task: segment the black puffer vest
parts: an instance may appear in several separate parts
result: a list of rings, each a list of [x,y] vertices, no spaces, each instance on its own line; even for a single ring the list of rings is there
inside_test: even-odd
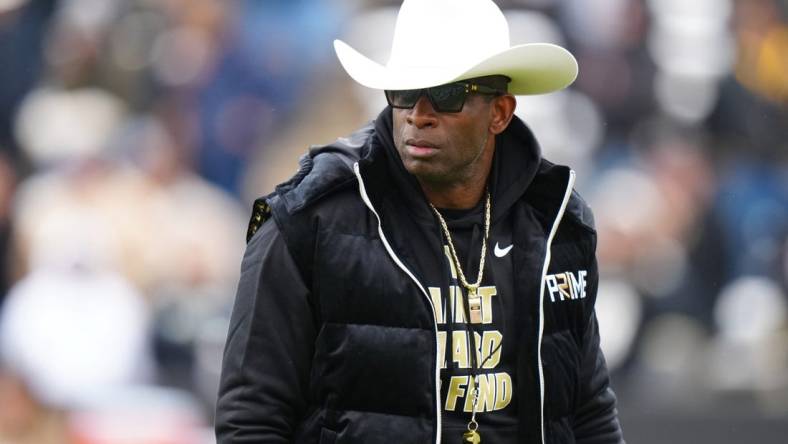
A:
[[[331,145],[313,148],[302,160],[299,173],[269,196],[256,201],[249,238],[268,217],[274,220],[309,290],[317,334],[309,376],[310,403],[297,429],[296,443],[441,442],[435,312],[415,265],[417,255],[431,255],[442,261],[439,230],[432,236],[417,228],[414,217],[433,217],[422,195],[413,188],[413,180],[392,164],[389,111],[384,111],[375,123]],[[607,374],[599,348],[593,307],[596,294],[595,234],[591,213],[572,188],[574,172],[540,159],[537,143],[526,126],[516,118],[496,142],[494,211],[491,232],[495,233],[504,217],[511,221],[513,280],[518,318],[517,391],[520,443],[620,442],[620,432],[615,414],[615,399],[608,388]]]

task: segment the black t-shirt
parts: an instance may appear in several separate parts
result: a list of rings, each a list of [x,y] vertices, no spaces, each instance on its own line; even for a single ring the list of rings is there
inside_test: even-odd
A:
[[[467,324],[467,291],[461,284],[453,267],[448,246],[444,238],[445,266],[451,275],[450,288],[428,287],[436,310],[439,344],[446,355],[441,371],[442,426],[444,441],[460,440],[471,418],[472,394],[471,376],[476,374],[479,387],[479,396],[476,419],[479,424],[479,432],[485,442],[514,443],[517,438],[517,402],[515,392],[516,347],[514,335],[514,317],[511,279],[495,280],[495,275],[511,276],[511,256],[506,248],[512,243],[493,239],[492,232],[488,241],[484,275],[478,292],[482,301],[482,324]],[[467,282],[476,283],[484,229],[484,199],[475,207],[468,210],[439,210],[447,224]],[[479,351],[472,357],[473,348]]]

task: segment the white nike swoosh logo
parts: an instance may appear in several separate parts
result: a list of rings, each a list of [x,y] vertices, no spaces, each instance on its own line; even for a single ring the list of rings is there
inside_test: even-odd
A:
[[[494,255],[500,258],[506,256],[510,251],[513,247],[513,243],[507,247],[502,249],[499,245],[497,241],[496,244],[494,248]]]

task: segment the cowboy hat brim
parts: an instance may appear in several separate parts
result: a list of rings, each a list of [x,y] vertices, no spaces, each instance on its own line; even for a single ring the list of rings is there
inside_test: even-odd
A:
[[[504,75],[512,79],[509,85],[509,93],[516,95],[529,95],[549,93],[565,88],[576,79],[578,72],[578,64],[570,52],[559,46],[546,43],[533,43],[514,46],[465,67],[417,68],[405,68],[384,66],[368,58],[341,40],[334,40],[334,46],[337,56],[346,72],[357,82],[369,88],[385,90],[397,90],[426,88],[465,79],[491,75]]]

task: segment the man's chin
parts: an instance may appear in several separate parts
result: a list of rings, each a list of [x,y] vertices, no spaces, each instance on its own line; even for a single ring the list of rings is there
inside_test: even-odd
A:
[[[434,185],[446,185],[451,183],[453,179],[452,175],[449,172],[438,169],[433,165],[429,165],[424,162],[417,161],[406,164],[406,170],[411,174],[417,178],[420,183],[424,184],[426,183]]]

